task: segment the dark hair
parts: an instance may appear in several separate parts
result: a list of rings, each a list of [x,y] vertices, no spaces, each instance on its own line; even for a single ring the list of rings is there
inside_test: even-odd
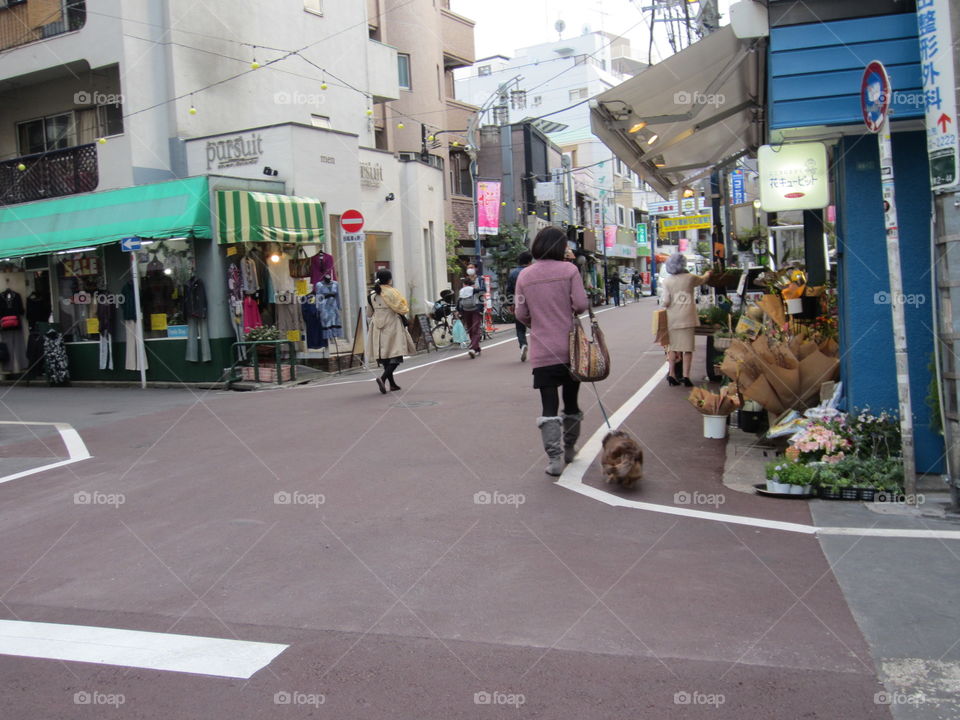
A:
[[[522,266],[530,264],[533,260],[533,256],[531,252],[527,250],[520,253],[517,259],[518,265]]]
[[[389,284],[392,280],[392,274],[390,270],[385,268],[382,268],[376,271],[375,279],[374,292],[379,296],[382,292],[381,284]]]
[[[564,253],[567,246],[567,236],[561,229],[555,226],[548,226],[539,231],[534,240],[531,249],[533,258],[538,259],[549,259],[562,261],[564,258]]]

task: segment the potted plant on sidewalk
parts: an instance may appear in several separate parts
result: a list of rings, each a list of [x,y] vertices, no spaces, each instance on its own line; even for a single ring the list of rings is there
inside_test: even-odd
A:
[[[280,334],[278,328],[274,326],[261,326],[250,329],[245,335],[245,340],[249,342],[257,342],[264,341],[266,344],[255,346],[258,357],[263,360],[275,361],[277,346],[272,341],[276,341],[280,339]]]
[[[812,487],[816,473],[816,469],[804,463],[783,459],[767,464],[767,491],[775,493],[797,495],[808,495],[812,493]]]

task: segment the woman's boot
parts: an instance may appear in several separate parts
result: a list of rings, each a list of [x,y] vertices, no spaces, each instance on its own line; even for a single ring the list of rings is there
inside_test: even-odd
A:
[[[549,459],[549,463],[545,470],[547,474],[555,477],[561,475],[564,467],[562,440],[563,429],[562,424],[562,418],[558,416],[540,416],[537,422],[540,429],[544,448]]]
[[[563,415],[563,433],[564,461],[568,463],[572,462],[575,457],[577,451],[575,446],[580,434],[580,428],[583,415],[582,411],[576,413]]]

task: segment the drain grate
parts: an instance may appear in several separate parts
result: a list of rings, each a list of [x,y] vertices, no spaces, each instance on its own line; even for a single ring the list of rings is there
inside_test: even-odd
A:
[[[437,401],[422,400],[420,401],[402,401],[392,404],[390,407],[411,409],[435,406],[439,404]]]

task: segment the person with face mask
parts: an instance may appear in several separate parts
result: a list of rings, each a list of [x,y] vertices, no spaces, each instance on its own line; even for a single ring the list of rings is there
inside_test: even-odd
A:
[[[480,343],[482,335],[483,299],[486,289],[482,278],[477,275],[477,269],[475,263],[469,263],[466,270],[467,280],[460,292],[457,307],[463,323],[468,332],[470,340],[470,348],[468,352],[471,359],[479,356],[481,352]]]

